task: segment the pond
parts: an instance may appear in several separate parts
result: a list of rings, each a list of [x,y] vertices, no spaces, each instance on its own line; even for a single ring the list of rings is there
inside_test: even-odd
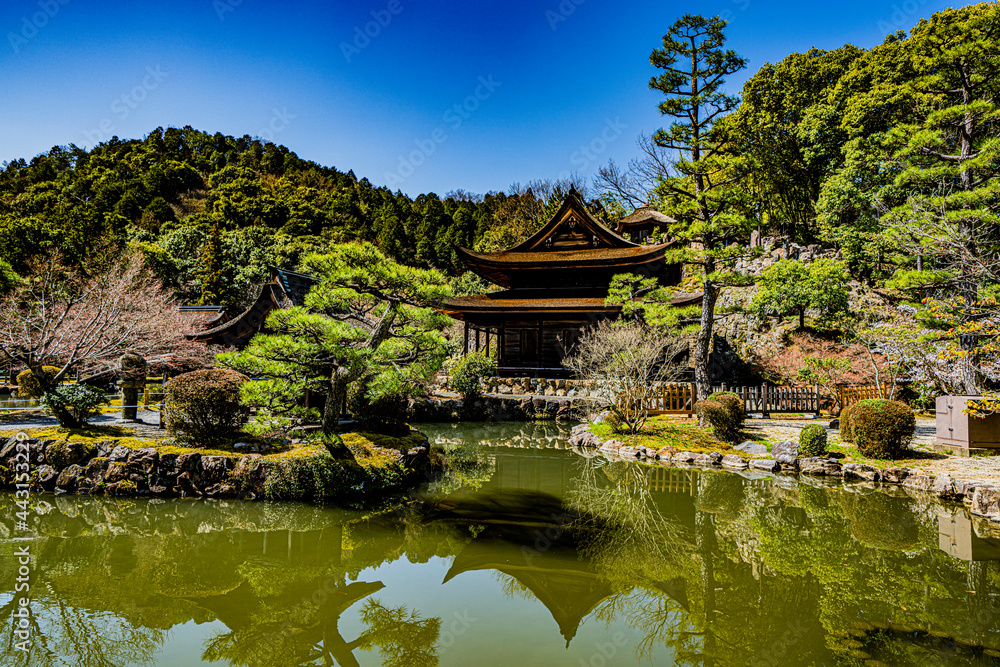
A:
[[[35,496],[32,540],[13,542],[15,497],[0,495],[0,532],[5,665],[456,665],[1000,665],[999,541],[971,520],[962,506],[866,485],[664,468],[584,456],[567,449],[568,432],[555,425],[430,425],[421,429],[450,453],[451,473],[404,499],[375,508],[344,509],[288,503]],[[16,549],[30,548],[31,650],[28,660],[14,647]]]

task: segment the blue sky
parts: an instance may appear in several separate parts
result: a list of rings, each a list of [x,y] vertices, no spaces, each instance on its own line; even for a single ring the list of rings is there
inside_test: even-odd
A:
[[[243,0],[4,0],[0,9],[0,161],[31,157],[56,145],[91,146],[112,136],[139,138],[158,126],[190,126],[211,132],[258,136],[287,146],[301,156],[413,194],[460,189],[481,192],[506,188],[511,182],[559,176],[574,171],[588,178],[610,158],[623,162],[635,155],[635,137],[664,125],[656,107],[661,95],[646,86],[654,71],[647,59],[673,21],[686,12],[729,17],[729,45],[750,60],[748,69],[728,82],[732,91],[763,64],[814,46],[830,50],[848,42],[870,48],[892,30],[906,28],[950,3],[927,0],[879,0],[818,3],[757,0],[706,0],[700,3],[644,0],[370,0],[331,2]]]

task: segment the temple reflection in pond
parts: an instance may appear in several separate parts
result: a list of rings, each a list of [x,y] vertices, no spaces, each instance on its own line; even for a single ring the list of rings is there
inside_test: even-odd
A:
[[[65,496],[44,498],[37,527],[33,629],[36,642],[29,662],[14,653],[8,633],[3,663],[19,665],[197,664],[198,660],[251,666],[383,664],[396,665],[476,664],[486,655],[504,655],[507,664],[580,664],[614,636],[623,638],[616,664],[859,664],[872,659],[888,664],[994,664],[1000,647],[997,600],[997,538],[959,506],[949,506],[896,489],[887,493],[868,486],[670,470],[581,457],[567,450],[551,427],[493,425],[491,440],[472,429],[439,428],[433,439],[463,444],[446,448],[462,479],[441,481],[404,509],[350,511],[293,504],[123,500]],[[10,536],[13,496],[1,497],[0,529]],[[449,630],[457,613],[478,620],[457,636]],[[0,600],[9,629],[12,611],[10,590]],[[4,581],[14,581],[11,557],[0,561]]]

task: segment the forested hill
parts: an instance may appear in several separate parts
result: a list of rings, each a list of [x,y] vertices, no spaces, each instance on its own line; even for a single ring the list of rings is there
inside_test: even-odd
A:
[[[524,230],[530,231],[563,195],[567,184],[539,182],[480,197],[459,191],[442,198],[432,193],[411,198],[339,170],[301,159],[287,148],[247,137],[239,138],[199,131],[189,127],[154,130],[142,140],[110,140],[87,151],[75,146],[58,147],[27,162],[22,159],[5,164],[0,179],[0,275],[5,261],[18,273],[26,274],[30,258],[48,250],[60,250],[71,263],[97,252],[115,252],[128,243],[140,244],[158,273],[184,300],[238,305],[256,283],[266,280],[268,264],[293,269],[303,253],[343,241],[368,240],[403,263],[437,268],[456,277],[463,271],[452,245],[496,249],[516,239]]]

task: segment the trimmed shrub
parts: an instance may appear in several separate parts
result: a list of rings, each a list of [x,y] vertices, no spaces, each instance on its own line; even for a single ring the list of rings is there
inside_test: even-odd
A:
[[[451,389],[461,394],[466,398],[477,398],[483,393],[483,379],[492,377],[496,374],[497,368],[496,362],[484,352],[472,352],[459,359],[453,366],[449,383]]]
[[[839,418],[839,437],[842,442],[853,442],[852,420],[852,412],[854,405],[842,409]]]
[[[240,388],[248,379],[245,375],[228,369],[211,369],[186,373],[170,379],[166,384],[165,417],[168,430],[173,434],[190,436],[200,445],[216,444],[234,435],[245,425],[249,418],[249,409],[240,403]]]
[[[799,436],[799,452],[808,456],[824,456],[827,452],[827,433],[825,428],[818,424],[811,424],[803,428]]]
[[[42,394],[41,388],[31,369],[26,369],[18,374],[16,378],[16,382],[18,386],[18,397],[23,398],[40,398]],[[61,369],[53,366],[43,366],[43,372],[49,383]]]
[[[853,441],[861,454],[867,457],[879,459],[895,459],[909,444],[915,431],[915,418],[909,406],[904,403],[882,399],[871,399],[858,402],[851,409],[851,428]]]
[[[743,399],[731,392],[715,392],[707,399],[697,404],[696,409],[700,418],[708,422],[716,436],[721,440],[732,443],[738,441],[741,437],[741,429],[746,416]]]
[[[65,409],[77,420],[86,421],[97,414],[102,406],[109,405],[111,401],[106,398],[103,390],[92,386],[79,384],[57,386],[52,393],[43,399],[48,412],[52,412],[56,409]]]

